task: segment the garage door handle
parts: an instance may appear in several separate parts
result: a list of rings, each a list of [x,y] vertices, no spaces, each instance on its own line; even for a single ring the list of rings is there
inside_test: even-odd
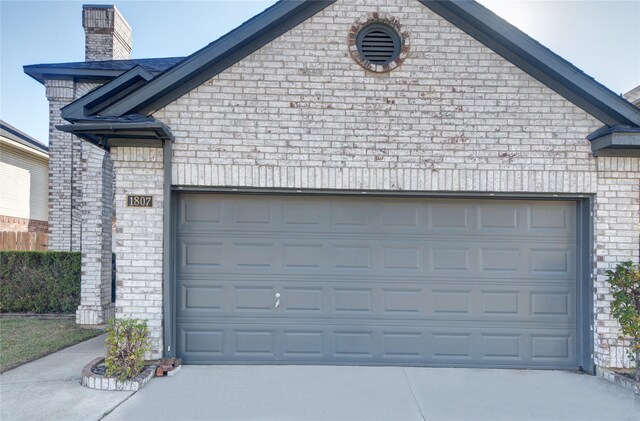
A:
[[[280,300],[278,299],[275,304],[275,308],[278,308],[280,304]]]

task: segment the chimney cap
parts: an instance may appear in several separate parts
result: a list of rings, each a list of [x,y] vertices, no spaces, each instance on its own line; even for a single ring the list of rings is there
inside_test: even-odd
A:
[[[83,9],[112,9],[116,7],[114,5],[96,4],[85,4],[81,7],[83,7]]]

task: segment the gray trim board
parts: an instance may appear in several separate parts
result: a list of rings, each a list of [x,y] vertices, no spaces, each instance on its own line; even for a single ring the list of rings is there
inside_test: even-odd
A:
[[[594,204],[595,200],[593,196],[578,201],[577,224],[577,230],[578,236],[577,241],[579,261],[578,293],[576,294],[577,302],[578,327],[577,332],[578,362],[582,370],[591,374],[595,374],[594,349],[594,334],[593,285],[594,264],[593,247],[593,228],[594,224],[593,215]]]
[[[570,63],[475,1],[449,0],[418,0],[424,5],[467,33],[558,93],[607,125],[627,124],[640,126],[640,110],[623,98],[617,95]]]
[[[99,115],[102,110],[142,85],[153,78],[153,74],[146,70],[140,66],[135,67],[121,75],[115,79],[85,95],[79,99],[69,104],[61,109],[61,115],[65,120],[70,121],[79,120],[92,115]]]
[[[355,190],[333,189],[311,189],[277,188],[227,187],[214,186],[210,187],[182,185],[172,185],[172,190],[179,192],[222,193],[257,194],[305,195],[339,195],[362,196],[379,196],[388,197],[395,196],[408,197],[459,198],[463,199],[478,198],[486,199],[489,198],[504,198],[508,199],[545,200],[553,199],[580,200],[593,196],[589,194],[559,193],[543,193],[495,192],[476,192],[472,191],[450,192],[423,191],[407,190],[398,191],[382,190]]]
[[[124,73],[124,70],[92,69],[71,69],[48,67],[42,67],[37,69],[32,69],[27,66],[23,66],[24,72],[35,80],[44,85],[46,79],[72,79],[95,80],[107,80],[114,79]]]
[[[97,119],[78,121],[72,124],[66,125],[59,125],[55,128],[64,132],[71,133],[87,141],[105,149],[109,150],[110,143],[115,146],[143,146],[156,147],[164,140],[174,140],[173,135],[167,125],[150,117],[144,117],[136,120],[117,119],[113,120]]]
[[[183,57],[169,57],[167,58],[133,59],[129,60],[115,60],[80,62],[37,64],[23,66],[23,71],[28,75],[40,83],[44,84],[46,79],[58,79],[109,80],[117,77],[134,67],[138,65],[142,67],[153,74],[158,74],[175,65],[185,58]]]
[[[640,132],[636,131],[632,132],[625,132],[615,131],[590,140],[592,151],[594,156],[627,156],[640,157]]]

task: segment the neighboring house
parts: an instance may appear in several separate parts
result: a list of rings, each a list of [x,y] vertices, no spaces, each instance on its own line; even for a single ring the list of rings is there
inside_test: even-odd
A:
[[[44,250],[47,246],[48,216],[48,148],[33,138],[0,119],[0,250]]]
[[[611,311],[605,271],[628,259],[638,260],[640,110],[476,2],[410,0],[374,1],[282,1],[185,59],[114,60],[129,57],[131,31],[113,6],[84,6],[87,63],[26,65],[25,72],[46,85],[52,123],[60,130],[51,130],[51,249],[80,249],[83,253],[82,303],[77,313],[78,323],[101,323],[115,313],[110,301],[111,206],[116,203],[117,316],[149,319],[154,357],[179,355],[188,363],[321,363],[585,369],[629,366]]]

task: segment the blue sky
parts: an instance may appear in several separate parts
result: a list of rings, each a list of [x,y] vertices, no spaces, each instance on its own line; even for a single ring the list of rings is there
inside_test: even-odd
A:
[[[43,86],[23,73],[22,66],[28,64],[84,61],[84,34],[81,23],[82,3],[115,4],[133,28],[133,45],[132,58],[186,56],[203,47],[272,4],[274,0],[194,1],[32,1],[18,1],[0,0],[0,118],[45,143],[48,136],[48,107]],[[584,1],[506,0],[480,0],[483,4],[577,66],[616,93],[623,93],[640,84],[640,0],[619,1],[615,0]]]

